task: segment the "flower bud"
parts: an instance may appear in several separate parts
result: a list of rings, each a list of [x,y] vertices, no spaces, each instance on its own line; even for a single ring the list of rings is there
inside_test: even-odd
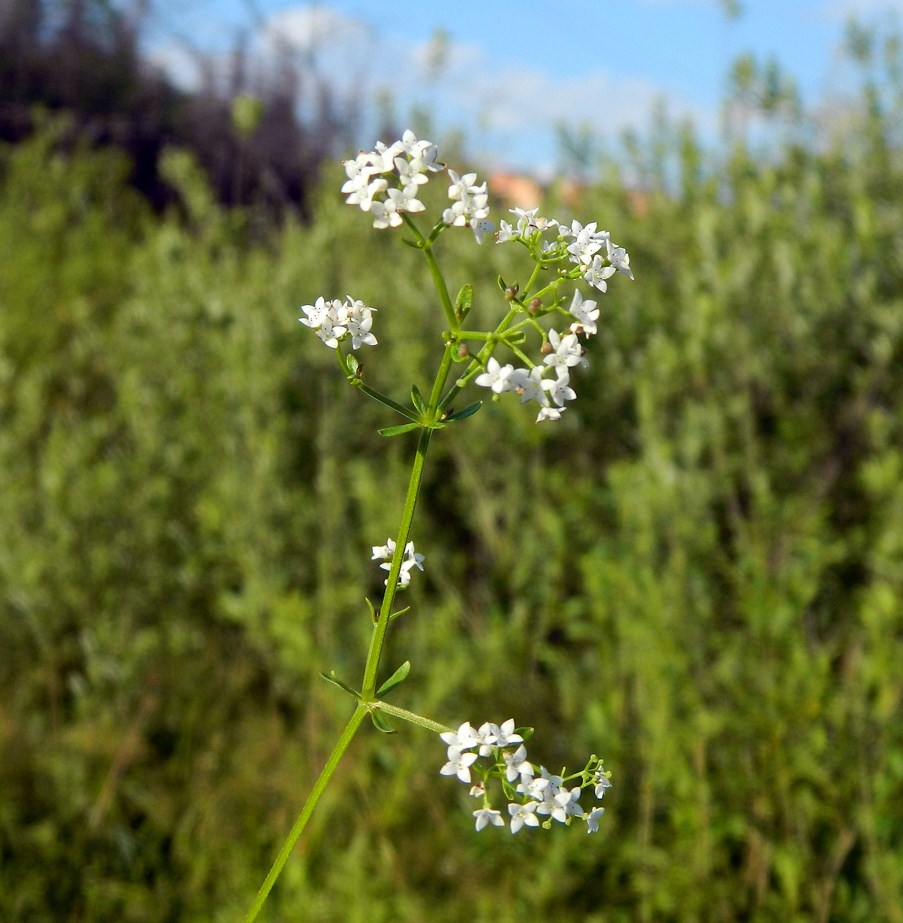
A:
[[[463,343],[459,347],[457,353],[459,357],[463,359],[468,357],[470,354],[467,344]]]
[[[510,301],[514,300],[517,296],[519,291],[519,286],[516,282],[512,285],[507,287],[505,290],[504,296],[506,300]]]
[[[528,309],[531,313],[535,313],[542,308],[542,301],[538,298],[533,298],[528,305]]]

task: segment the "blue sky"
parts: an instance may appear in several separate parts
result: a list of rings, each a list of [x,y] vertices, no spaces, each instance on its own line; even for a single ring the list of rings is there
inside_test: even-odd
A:
[[[190,84],[193,64],[183,49],[188,43],[212,55],[225,54],[241,32],[262,60],[272,59],[273,42],[281,42],[342,89],[363,99],[365,113],[377,94],[389,92],[401,122],[415,105],[434,112],[436,141],[448,130],[462,131],[468,152],[488,165],[549,173],[556,164],[555,123],[585,124],[609,143],[627,128],[647,129],[657,100],[665,98],[670,114],[691,117],[705,137],[716,138],[728,69],[737,56],[748,51],[763,59],[773,55],[796,81],[808,106],[817,106],[841,93],[850,75],[838,53],[846,20],[855,15],[863,23],[901,22],[903,0],[746,0],[741,18],[731,20],[717,0],[575,0],[559,4],[543,0],[463,0],[444,4],[410,0],[338,0],[302,4],[291,0],[158,0],[156,26],[151,41],[154,56]],[[431,77],[426,62],[436,29],[443,29],[449,41],[444,67]],[[359,147],[371,147],[375,137],[361,137]]]

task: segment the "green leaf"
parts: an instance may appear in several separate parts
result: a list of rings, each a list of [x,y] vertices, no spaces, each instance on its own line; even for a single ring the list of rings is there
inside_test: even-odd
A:
[[[411,388],[411,395],[412,403],[416,411],[422,416],[426,415],[427,407],[416,384]]]
[[[371,619],[374,625],[378,620],[376,610],[373,604],[369,599],[370,598],[365,597],[365,601],[368,607]]]
[[[359,692],[347,684],[336,676],[334,671],[330,671],[328,675],[324,673],[320,673],[321,677],[332,684],[335,685],[359,700],[361,697]]]
[[[378,709],[372,709],[369,713],[375,727],[382,733],[391,734],[397,733],[388,722]]]
[[[377,697],[382,697],[406,679],[410,671],[411,666],[410,661],[405,661],[379,688],[376,693]]]
[[[497,283],[500,289],[504,292],[508,289],[508,285],[500,274],[497,278]]]
[[[405,433],[421,427],[421,424],[417,422],[414,422],[385,428],[377,430],[379,434],[385,437],[391,437]]]
[[[389,620],[391,621],[406,613],[410,610],[411,606],[407,606],[402,609],[390,614]]]
[[[447,422],[461,420],[474,414],[479,410],[482,405],[482,401],[478,401],[458,411],[451,413],[446,417],[444,418]]]
[[[472,307],[474,290],[472,284],[466,283],[460,290],[457,296],[455,304],[455,315],[459,320],[463,320]]]
[[[356,375],[360,367],[360,365],[357,359],[354,355],[349,354],[346,359],[348,370],[351,375]]]

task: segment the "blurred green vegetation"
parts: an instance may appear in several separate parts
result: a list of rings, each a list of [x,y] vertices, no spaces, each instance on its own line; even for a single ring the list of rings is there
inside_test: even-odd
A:
[[[493,405],[436,438],[413,534],[428,561],[388,650],[387,669],[409,656],[413,674],[393,700],[447,722],[515,719],[536,726],[535,756],[551,767],[598,752],[615,774],[601,833],[475,834],[463,788],[439,777],[443,746],[418,728],[357,739],[262,915],[272,921],[845,921],[903,921],[903,164],[893,103],[867,83],[843,130],[803,142],[790,134],[766,156],[738,137],[714,165],[687,129],[668,132],[625,169],[645,190],[628,194],[616,168],[574,208],[629,248],[638,281],[612,285],[575,404],[560,424],[539,427],[515,400]],[[0,917],[15,921],[234,921],[244,913],[349,711],[349,702],[316,675],[331,668],[353,681],[362,666],[369,627],[362,595],[380,592],[368,547],[395,531],[413,442],[374,435],[386,416],[340,378],[332,355],[295,320],[300,302],[350,293],[378,306],[379,349],[366,354],[368,379],[424,383],[442,319],[418,255],[341,203],[338,171],[325,180],[312,224],[287,224],[263,242],[241,214],[220,209],[190,157],[170,151],[162,166],[186,207],[158,218],[126,190],[127,162],[111,152],[60,149],[54,124],[0,157]],[[453,287],[472,279],[485,309],[504,253],[461,233],[441,240]]]

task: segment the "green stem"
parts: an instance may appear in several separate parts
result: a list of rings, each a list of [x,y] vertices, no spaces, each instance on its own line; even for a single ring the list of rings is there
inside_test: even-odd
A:
[[[378,700],[371,703],[371,706],[408,722],[430,730],[436,733],[440,733],[452,731],[453,729],[403,708],[392,705],[382,700]]]
[[[423,475],[424,464],[429,446],[432,430],[424,428],[420,432],[417,448],[396,541],[396,546],[379,615],[372,635],[366,663],[361,693],[364,704],[374,700],[379,663],[387,632],[398,583],[399,576]]]
[[[506,332],[508,326],[519,312],[519,307],[512,307],[492,333],[487,337],[487,341],[456,382],[442,398],[438,405],[441,410],[448,407],[465,385],[476,375],[479,370],[484,367],[486,362],[493,352],[500,339],[502,334]],[[459,385],[458,381],[464,383]]]
[[[447,323],[452,331],[459,329],[460,323],[455,314],[454,308],[443,276],[430,245],[423,250],[434,284],[439,295]]]
[[[244,923],[252,923],[256,918],[301,834],[305,828],[313,812],[341,759],[367,713],[367,708],[359,702],[356,708],[329,757],[269,872],[245,918]]]

